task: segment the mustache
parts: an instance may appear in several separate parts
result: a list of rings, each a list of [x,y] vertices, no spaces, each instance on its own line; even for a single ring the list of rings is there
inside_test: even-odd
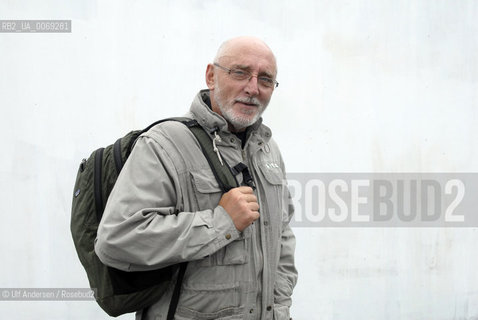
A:
[[[246,104],[255,105],[257,107],[262,107],[262,104],[257,98],[253,97],[250,97],[246,98],[237,98],[236,97],[235,102],[245,103]]]

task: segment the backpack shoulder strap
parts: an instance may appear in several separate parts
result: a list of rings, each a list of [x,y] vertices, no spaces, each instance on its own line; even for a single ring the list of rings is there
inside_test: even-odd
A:
[[[170,121],[177,121],[182,123],[188,126],[187,123],[190,121],[196,121],[189,118],[183,117],[170,117],[172,118],[167,118],[156,121],[151,124],[145,128],[141,130],[139,130],[134,133],[135,135],[135,139],[131,140],[129,145],[128,146],[127,154],[129,155],[134,145],[136,139],[142,134],[148,131],[155,126],[163,122]]]
[[[221,160],[216,152],[211,138],[204,128],[194,119],[183,117],[173,117],[156,121],[138,133],[138,138],[142,133],[146,132],[156,125],[163,122],[170,121],[175,121],[180,122],[187,126],[196,138],[201,147],[201,149],[208,162],[215,177],[223,193],[227,192],[231,189],[239,186],[236,178],[227,162]],[[128,147],[130,152],[133,144]]]
[[[169,118],[157,121],[152,124],[140,132],[138,136],[152,128],[154,126],[162,122],[169,121],[177,121],[182,123],[188,127],[195,137],[200,145],[202,151],[207,160],[216,179],[223,193],[227,192],[231,189],[238,186],[238,183],[229,165],[224,161],[219,159],[219,155],[216,154],[215,147],[211,138],[205,130],[196,120],[182,117],[177,117],[175,118]],[[178,277],[174,288],[169,307],[166,320],[173,320],[179,299],[182,282],[187,266],[187,262],[184,262],[179,265]]]
[[[220,156],[214,146],[211,138],[205,130],[205,129],[198,124],[196,120],[192,120],[188,123],[185,123],[189,128],[196,138],[200,145],[204,155],[208,162],[223,193],[227,192],[231,189],[238,186],[238,183],[236,178],[227,162],[219,158]]]

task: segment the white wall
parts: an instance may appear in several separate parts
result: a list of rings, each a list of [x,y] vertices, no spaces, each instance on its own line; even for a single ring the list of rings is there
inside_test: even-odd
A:
[[[478,172],[478,100],[478,2],[472,0],[410,1],[363,0],[357,1],[278,0],[246,1],[193,0],[165,1],[79,1],[74,4],[64,1],[1,1],[0,19],[72,19],[73,32],[69,34],[0,34],[0,125],[3,139],[0,166],[1,213],[0,238],[0,287],[87,287],[86,276],[76,256],[69,232],[69,213],[74,181],[79,161],[97,147],[108,144],[127,131],[145,126],[153,120],[185,113],[195,93],[204,86],[204,71],[222,40],[238,35],[255,35],[264,39],[274,50],[278,58],[280,87],[276,91],[265,118],[281,147],[289,172]],[[297,261],[300,278],[294,294],[293,318],[299,319],[478,319],[478,231],[472,228],[448,229],[363,229],[297,228]],[[1,317],[13,319],[107,319],[93,302],[0,302]]]

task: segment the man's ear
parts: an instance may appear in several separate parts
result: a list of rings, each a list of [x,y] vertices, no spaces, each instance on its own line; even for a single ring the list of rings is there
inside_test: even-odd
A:
[[[215,83],[214,79],[215,75],[214,70],[215,72],[214,67],[212,64],[208,64],[207,66],[206,73],[205,78],[206,76],[206,83],[209,89],[213,91]]]

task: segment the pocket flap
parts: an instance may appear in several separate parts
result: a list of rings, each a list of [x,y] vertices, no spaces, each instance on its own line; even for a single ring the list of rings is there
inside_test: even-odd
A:
[[[258,166],[266,179],[270,184],[276,185],[280,185],[284,184],[282,179],[283,175],[282,171],[278,165],[273,163],[259,163]]]
[[[204,171],[191,171],[190,174],[197,191],[201,193],[212,193],[221,192],[219,185],[214,175],[210,169],[208,170],[205,169]]]

